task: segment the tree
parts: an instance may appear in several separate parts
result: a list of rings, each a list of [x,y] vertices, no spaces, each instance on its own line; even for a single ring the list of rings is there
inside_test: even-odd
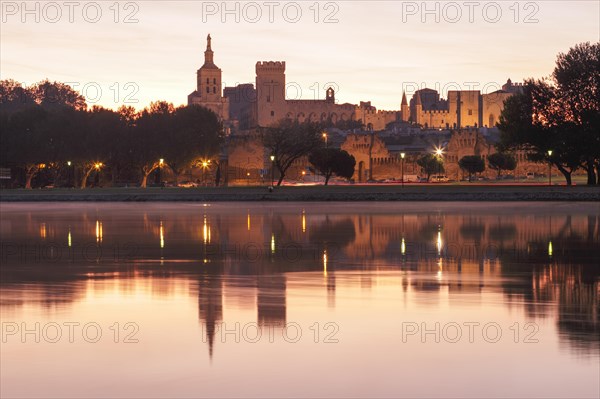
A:
[[[49,137],[48,132],[44,127],[46,121],[49,116],[47,111],[36,105],[32,107],[14,112],[10,114],[4,114],[5,122],[0,130],[0,140],[2,144],[0,147],[2,162],[8,165],[12,164],[22,168],[25,172],[25,188],[29,189],[32,188],[32,180],[45,165],[50,162],[48,150],[52,144]]]
[[[51,82],[47,79],[32,85],[29,89],[34,97],[36,102],[43,107],[49,109],[64,107],[73,108],[81,111],[87,107],[84,97],[70,86],[60,82]]]
[[[574,140],[581,159],[581,166],[586,169],[588,176],[588,184],[600,184],[600,42],[592,44],[587,42],[576,45],[567,52],[558,55],[552,78],[556,88],[556,95],[562,117],[558,122],[565,122],[571,125],[569,131],[565,133],[569,141]]]
[[[506,100],[500,119],[501,141],[499,146],[503,149],[521,149],[527,151],[529,159],[538,162],[548,162],[554,165],[565,177],[567,185],[571,185],[571,173],[580,167],[584,167],[587,171],[589,184],[597,183],[600,169],[600,44],[581,43],[572,48],[565,54],[558,55],[556,66],[550,79],[538,80],[530,79],[525,82],[525,89],[523,94],[512,96]],[[547,155],[550,149],[553,156]]]
[[[76,134],[79,136],[77,140],[79,144],[76,148],[75,153],[70,156],[82,170],[82,176],[80,184],[80,188],[86,188],[89,176],[94,172],[99,173],[104,167],[117,168],[120,160],[120,149],[121,143],[124,138],[125,122],[119,113],[99,106],[94,106],[89,112],[85,112],[86,116],[86,128]]]
[[[9,113],[28,108],[36,104],[35,98],[32,92],[27,88],[22,86],[19,82],[10,79],[8,80],[0,80],[0,112],[7,112]]]
[[[209,160],[219,153],[221,143],[223,139],[223,131],[222,126],[215,113],[207,109],[197,105],[179,107],[175,109],[172,118],[173,129],[168,129],[166,140],[168,144],[165,148],[164,155],[166,162],[173,172],[178,185],[179,177],[184,170],[192,166],[193,163],[200,158],[205,160]]]
[[[427,181],[429,181],[432,174],[437,173],[444,173],[444,167],[443,162],[441,158],[433,154],[427,154],[417,160],[417,164],[421,167],[423,171],[427,176]]]
[[[168,142],[168,138],[173,134],[169,131],[173,129],[172,116],[174,112],[173,104],[162,101],[150,103],[150,106],[141,111],[133,127],[129,132],[129,150],[131,163],[139,170],[141,175],[140,182],[140,187],[146,188],[148,176],[160,166],[160,159],[164,157],[164,149]]]
[[[277,185],[280,186],[285,176],[286,172],[293,163],[293,162],[302,157],[307,155],[315,149],[323,145],[320,127],[314,123],[302,123],[285,119],[281,121],[273,127],[264,128],[262,132],[262,138],[263,144],[275,158],[274,163],[280,174]]]
[[[459,160],[459,164],[460,168],[468,172],[469,174],[469,182],[471,182],[471,178],[474,173],[482,173],[485,169],[485,163],[483,159],[479,156],[475,155],[468,155],[463,157]]]
[[[332,175],[334,175],[349,179],[353,176],[356,163],[355,158],[347,152],[343,150],[332,148],[319,148],[310,153],[308,160],[314,167],[317,170],[325,176],[325,185],[328,185],[328,182]]]
[[[511,154],[498,152],[488,156],[488,164],[491,169],[497,170],[498,179],[501,175],[502,170],[510,171],[515,170],[516,166],[516,161],[515,157]]]
[[[525,82],[523,93],[511,96],[505,102],[498,126],[501,131],[500,143],[497,148],[501,151],[524,150],[531,161],[538,162],[550,162],[564,175],[567,185],[571,185],[571,174],[578,168],[581,163],[577,140],[569,134],[574,124],[562,120],[563,116],[558,107],[555,88],[551,86],[545,81],[531,79]],[[552,158],[548,154],[548,150],[552,150]]]

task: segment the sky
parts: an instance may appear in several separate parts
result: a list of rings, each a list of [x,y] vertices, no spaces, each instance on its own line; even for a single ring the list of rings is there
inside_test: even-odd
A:
[[[334,86],[338,103],[368,101],[381,110],[399,110],[403,90],[410,97],[417,88],[431,87],[445,95],[448,89],[475,89],[487,93],[498,89],[509,77],[515,83],[529,77],[540,78],[551,74],[558,54],[581,42],[600,40],[600,1],[595,1],[324,1],[257,1],[253,2],[219,1],[6,1],[1,1],[0,49],[0,79],[13,79],[28,85],[47,78],[69,83],[85,96],[89,105],[100,105],[115,109],[124,104],[140,109],[157,100],[165,100],[178,105],[187,103],[187,95],[195,89],[195,72],[203,63],[207,34],[211,34],[215,62],[222,70],[223,85],[254,82],[256,61],[286,61],[287,96],[291,99],[324,99],[326,86]]]

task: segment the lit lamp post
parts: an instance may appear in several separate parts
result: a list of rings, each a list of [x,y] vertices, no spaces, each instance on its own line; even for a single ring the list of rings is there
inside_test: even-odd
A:
[[[551,167],[552,165],[550,159],[552,155],[553,151],[552,150],[548,150],[549,165],[549,186],[551,186]]]
[[[442,149],[441,148],[437,148],[435,152],[438,158],[438,174],[437,179],[438,177],[438,182],[440,181],[441,167],[441,160],[443,153]]]
[[[68,171],[68,183],[67,183],[69,187],[72,185],[72,180],[71,167],[72,163],[71,161],[67,161]]]
[[[158,169],[158,173],[159,187],[162,187],[161,170],[162,167],[164,163],[164,159],[162,158],[160,158],[159,161]]]
[[[94,185],[98,185],[99,181],[99,174],[100,170],[103,165],[102,163],[95,163],[94,168],[95,166],[96,172]]]
[[[403,152],[400,154],[401,158],[401,176],[402,189],[404,186],[404,165],[405,153]]]
[[[271,155],[270,158],[272,164],[271,167],[271,190],[274,186],[274,166],[275,156],[273,155]]]
[[[327,149],[328,147],[328,136],[326,132],[324,132],[323,131],[322,136],[325,142],[326,146]]]
[[[202,164],[203,173],[202,176],[202,185],[206,185],[206,180],[205,176],[207,167],[208,167],[209,163],[208,161],[203,161]]]

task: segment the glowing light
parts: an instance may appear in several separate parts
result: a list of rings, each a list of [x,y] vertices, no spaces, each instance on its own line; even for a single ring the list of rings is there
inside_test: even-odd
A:
[[[406,247],[405,240],[406,239],[402,238],[401,243],[401,254],[404,255],[405,255],[406,251]]]
[[[102,242],[103,236],[103,229],[102,222],[101,222],[97,220],[96,223],[96,237],[97,243],[98,243]]]
[[[328,259],[327,256],[327,252],[328,251],[324,250],[323,255],[323,272],[324,276],[327,276],[327,263]]]
[[[163,223],[164,222],[160,221],[159,233],[160,237],[160,247],[161,249],[164,248],[164,234]]]
[[[400,155],[402,159],[404,159],[406,154],[405,154],[403,151]]]
[[[95,167],[96,170],[98,170],[104,165],[101,163],[95,163],[94,167]]]
[[[549,157],[552,156],[553,151],[552,150],[548,150],[548,152],[547,152]]]
[[[302,213],[302,232],[305,233],[306,231],[306,218],[305,211],[303,208]]]
[[[251,227],[251,222],[250,213],[248,209],[247,218],[247,230],[250,231]]]
[[[275,238],[273,234],[272,233],[271,240],[271,251],[274,255],[276,247]]]
[[[211,238],[210,231],[210,227],[208,226],[207,219],[206,215],[204,215],[203,224],[203,240],[204,244],[210,243]]]
[[[208,163],[207,161],[203,161],[202,163],[202,167],[205,168],[207,168],[208,164]]]
[[[437,236],[436,244],[438,256],[441,255],[442,246],[443,244],[442,240],[441,233],[442,232],[438,231]]]
[[[165,159],[161,158],[159,160],[159,164],[161,167],[164,163],[164,160]]]
[[[67,165],[70,166],[71,166],[71,161],[67,161]]]
[[[443,154],[443,149],[441,148],[437,148],[436,146],[435,150],[435,154],[439,157],[441,157]]]
[[[272,156],[271,154],[270,159],[272,162],[275,160],[275,156],[273,155]]]
[[[552,241],[549,241],[548,246],[548,255],[551,257],[553,254],[553,246]]]
[[[40,228],[40,237],[44,239],[46,238],[47,234],[47,230],[46,225],[45,223],[41,223]]]
[[[68,247],[71,247],[72,245],[72,240],[71,231],[69,227],[67,239],[68,243]]]

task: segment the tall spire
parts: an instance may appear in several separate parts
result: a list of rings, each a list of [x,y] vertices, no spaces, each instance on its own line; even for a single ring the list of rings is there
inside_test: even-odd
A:
[[[408,104],[405,92],[403,90],[402,100],[401,105],[408,105]]]
[[[206,68],[217,68],[213,60],[213,54],[214,54],[211,47],[211,38],[210,33],[207,37],[207,45],[205,53],[204,51],[205,57],[205,61],[203,67]]]
[[[419,92],[417,92],[416,95],[417,96],[416,99],[416,106],[420,106],[422,105],[421,101],[421,97]]]

